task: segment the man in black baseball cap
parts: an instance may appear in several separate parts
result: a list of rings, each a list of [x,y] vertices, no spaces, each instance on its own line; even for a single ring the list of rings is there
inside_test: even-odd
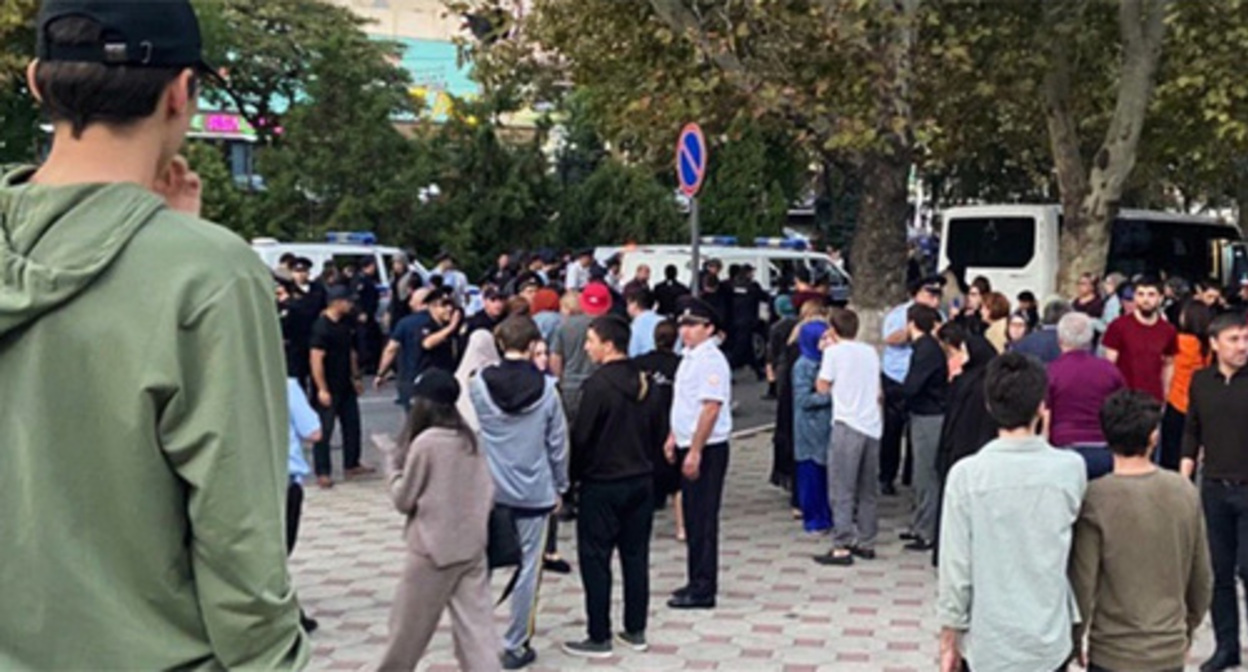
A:
[[[237,235],[199,219],[200,181],[179,154],[196,107],[202,43],[195,14],[186,0],[44,0],[37,22],[36,58],[28,68],[29,87],[53,125],[52,149],[41,166],[17,169],[0,180],[0,364],[0,427],[21,429],[5,435],[5,458],[24,468],[0,470],[0,512],[38,511],[37,521],[10,515],[0,530],[7,543],[0,561],[6,604],[40,607],[0,609],[0,658],[7,669],[303,668],[310,654],[287,568],[283,513],[288,483],[287,379],[270,271]],[[90,325],[108,325],[106,339],[82,337]]]

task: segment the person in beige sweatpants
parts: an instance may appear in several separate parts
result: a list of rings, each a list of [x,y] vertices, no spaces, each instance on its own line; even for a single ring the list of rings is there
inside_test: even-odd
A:
[[[493,672],[500,669],[499,653],[501,646],[492,618],[486,555],[489,515],[493,502],[493,479],[485,458],[455,405],[460,386],[449,373],[431,369],[416,380],[412,411],[398,445],[390,450],[388,482],[396,509],[407,516],[405,531],[408,550],[405,570],[396,591],[390,619],[390,640],[379,666],[380,670],[414,670],[433,636],[444,609],[450,609],[457,662],[467,672]]]

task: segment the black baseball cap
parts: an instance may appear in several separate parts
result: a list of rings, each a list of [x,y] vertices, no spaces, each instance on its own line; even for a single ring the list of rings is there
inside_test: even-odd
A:
[[[37,57],[41,62],[73,62],[134,67],[169,68],[191,68],[214,79],[220,78],[203,59],[202,38],[198,19],[189,0],[44,0],[38,16]],[[70,17],[78,17],[95,21],[101,28],[102,40],[96,44],[57,45],[48,40],[47,27],[55,21]]]
[[[355,301],[355,296],[349,287],[342,285],[334,285],[327,289],[327,302],[331,303],[335,301]]]

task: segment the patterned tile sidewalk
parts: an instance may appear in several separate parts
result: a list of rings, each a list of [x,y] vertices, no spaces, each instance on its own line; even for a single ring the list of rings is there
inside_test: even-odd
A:
[[[935,574],[927,555],[904,552],[896,536],[905,518],[907,495],[882,499],[880,559],[846,568],[824,568],[813,563],[810,556],[825,549],[826,537],[808,538],[789,516],[786,495],[765,482],[770,463],[770,433],[734,442],[723,516],[719,609],[707,612],[675,612],[663,605],[670,591],[684,583],[684,547],[675,540],[670,510],[658,513],[652,550],[650,652],[643,654],[619,651],[613,659],[590,662],[563,655],[559,643],[584,637],[583,597],[578,575],[543,577],[534,646],[540,656],[532,670],[597,669],[888,672],[931,670],[936,668]],[[309,489],[299,545],[292,562],[296,585],[307,611],[322,623],[314,637],[313,669],[373,669],[386,642],[389,605],[403,564],[402,521],[389,504],[379,479],[341,484],[329,491]],[[420,670],[448,672],[456,669],[448,621],[445,617]],[[560,529],[560,549],[576,566],[574,524]],[[1207,622],[1192,652],[1191,662],[1204,660],[1211,648]],[[619,574],[616,567],[614,619],[621,618]],[[500,594],[505,578],[495,576],[494,595]],[[506,605],[495,612],[500,624],[505,622]]]

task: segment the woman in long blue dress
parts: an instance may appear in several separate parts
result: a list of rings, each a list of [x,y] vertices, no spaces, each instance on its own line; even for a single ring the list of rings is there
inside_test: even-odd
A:
[[[831,430],[831,395],[816,393],[815,386],[822,355],[820,341],[828,327],[826,322],[819,320],[803,325],[798,334],[799,357],[793,365],[792,376],[794,403],[794,445],[796,465],[796,487],[799,506],[802,512],[804,530],[809,533],[823,533],[831,528],[831,515],[828,498],[827,459]]]

